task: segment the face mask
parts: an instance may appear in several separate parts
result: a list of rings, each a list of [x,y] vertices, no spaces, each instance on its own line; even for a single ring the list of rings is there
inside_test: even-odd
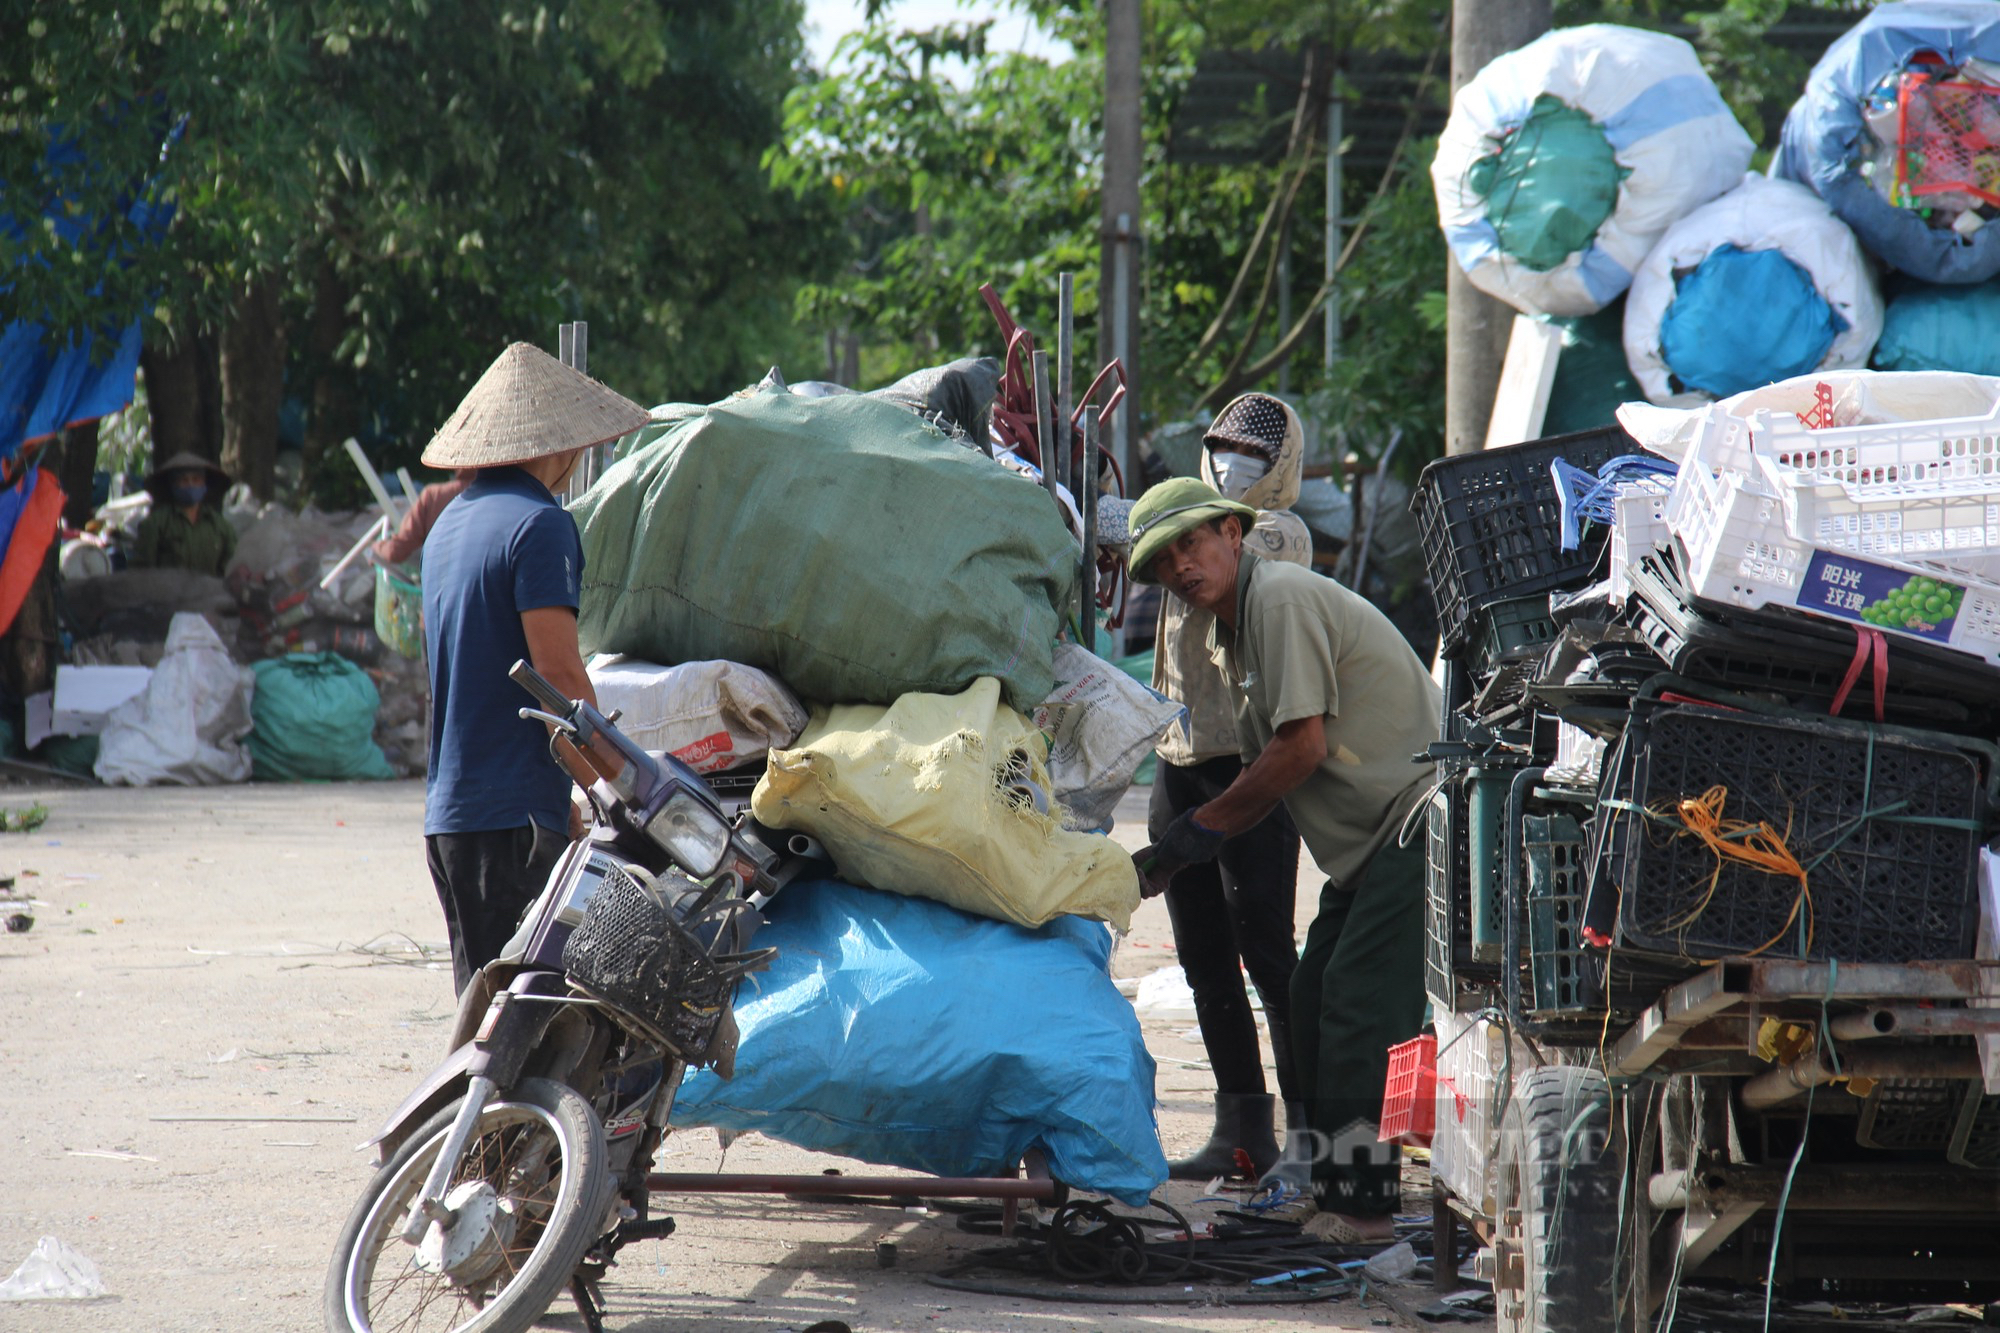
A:
[[[196,482],[189,484],[177,484],[172,489],[173,496],[180,505],[189,506],[197,504],[204,499],[207,493],[206,483]]]
[[[1271,466],[1267,461],[1254,455],[1230,452],[1218,452],[1210,455],[1211,468],[1216,478],[1218,491],[1226,498],[1239,499],[1258,481],[1268,474]]]

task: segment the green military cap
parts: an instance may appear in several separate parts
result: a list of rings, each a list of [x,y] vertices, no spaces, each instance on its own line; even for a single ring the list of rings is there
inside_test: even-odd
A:
[[[1259,515],[1254,507],[1224,497],[1212,487],[1196,478],[1174,478],[1147,490],[1130,511],[1129,521],[1132,546],[1127,569],[1135,582],[1157,583],[1150,570],[1155,558],[1182,535],[1211,520],[1233,514],[1240,518],[1246,531]]]

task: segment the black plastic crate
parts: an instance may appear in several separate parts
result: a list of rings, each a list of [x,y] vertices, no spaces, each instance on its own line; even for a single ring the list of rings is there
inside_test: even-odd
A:
[[[1472,938],[1470,836],[1466,778],[1459,776],[1446,779],[1431,798],[1426,814],[1426,912],[1425,975],[1427,991],[1434,999],[1449,1002],[1464,985],[1492,983],[1499,975],[1497,967],[1474,961]]]
[[[1855,1136],[1862,1146],[1886,1150],[1944,1151],[1952,1145],[1970,1083],[1961,1080],[1927,1078],[1878,1081],[1864,1101]]]
[[[1760,952],[1769,957],[1891,962],[1970,957],[1977,917],[1974,877],[1987,807],[1982,775],[1968,743],[1943,735],[1924,737],[1837,721],[1763,715],[1701,706],[1665,706],[1635,717],[1599,799],[1604,827],[1588,912],[1602,931],[1602,886],[1616,886],[1618,946],[1683,959],[1714,959]],[[1717,787],[1724,789],[1723,820],[1761,821],[1779,832],[1807,875],[1811,916],[1810,945],[1799,880],[1718,857],[1704,842],[1661,816]]]
[[[1854,626],[1772,608],[1752,612],[1691,597],[1679,575],[1677,556],[1663,549],[1634,559],[1628,573],[1636,596],[1626,618],[1675,674],[1739,691],[1775,693],[1808,709],[1826,707],[1837,693],[1856,655],[1858,637]],[[2000,698],[2000,673],[1964,654],[1889,634],[1885,639],[1888,665],[1886,717],[1911,724],[1978,732],[1992,719],[1995,698]],[[1843,712],[1856,718],[1870,714],[1872,673],[1853,687]]]
[[[1593,1009],[1592,957],[1583,935],[1583,913],[1587,876],[1587,849],[1583,825],[1571,815],[1525,815],[1523,825],[1529,963],[1534,995],[1533,1010],[1540,1015],[1584,1013]]]
[[[1980,1084],[1967,1084],[1967,1096],[1958,1126],[1948,1153],[1949,1160],[1959,1165],[1982,1170],[2000,1169],[2000,1094],[1984,1094]]]
[[[1477,676],[1487,677],[1503,664],[1505,658],[1531,650],[1541,650],[1556,637],[1557,630],[1546,595],[1533,595],[1494,602],[1474,614],[1469,635],[1469,660]]]
[[[1439,459],[1424,468],[1412,500],[1437,610],[1443,652],[1449,656],[1465,650],[1474,613],[1498,601],[1543,593],[1587,578],[1602,548],[1604,529],[1591,531],[1578,551],[1561,550],[1561,503],[1549,465],[1556,458],[1591,472],[1618,455],[1637,451],[1637,444],[1616,426]]]

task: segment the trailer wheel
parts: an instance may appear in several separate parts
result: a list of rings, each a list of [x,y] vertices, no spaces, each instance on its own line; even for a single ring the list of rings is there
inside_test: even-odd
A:
[[[1519,1081],[1504,1117],[1495,1161],[1498,1214],[1496,1300],[1500,1333],[1610,1333],[1617,1322],[1613,1286],[1618,1240],[1619,1163],[1607,1148],[1611,1105],[1606,1081],[1600,1072],[1578,1066],[1552,1066],[1529,1071]]]

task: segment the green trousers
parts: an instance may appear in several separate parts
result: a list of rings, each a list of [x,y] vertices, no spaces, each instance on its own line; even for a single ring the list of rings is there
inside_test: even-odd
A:
[[[1307,1097],[1307,1119],[1317,1138],[1312,1185],[1321,1210],[1359,1217],[1394,1213],[1400,1207],[1400,1153],[1396,1145],[1376,1142],[1391,1046],[1418,1034],[1423,1018],[1424,862],[1421,847],[1401,848],[1392,843],[1376,854],[1350,887],[1326,883],[1292,981],[1293,1054],[1297,1083]]]

